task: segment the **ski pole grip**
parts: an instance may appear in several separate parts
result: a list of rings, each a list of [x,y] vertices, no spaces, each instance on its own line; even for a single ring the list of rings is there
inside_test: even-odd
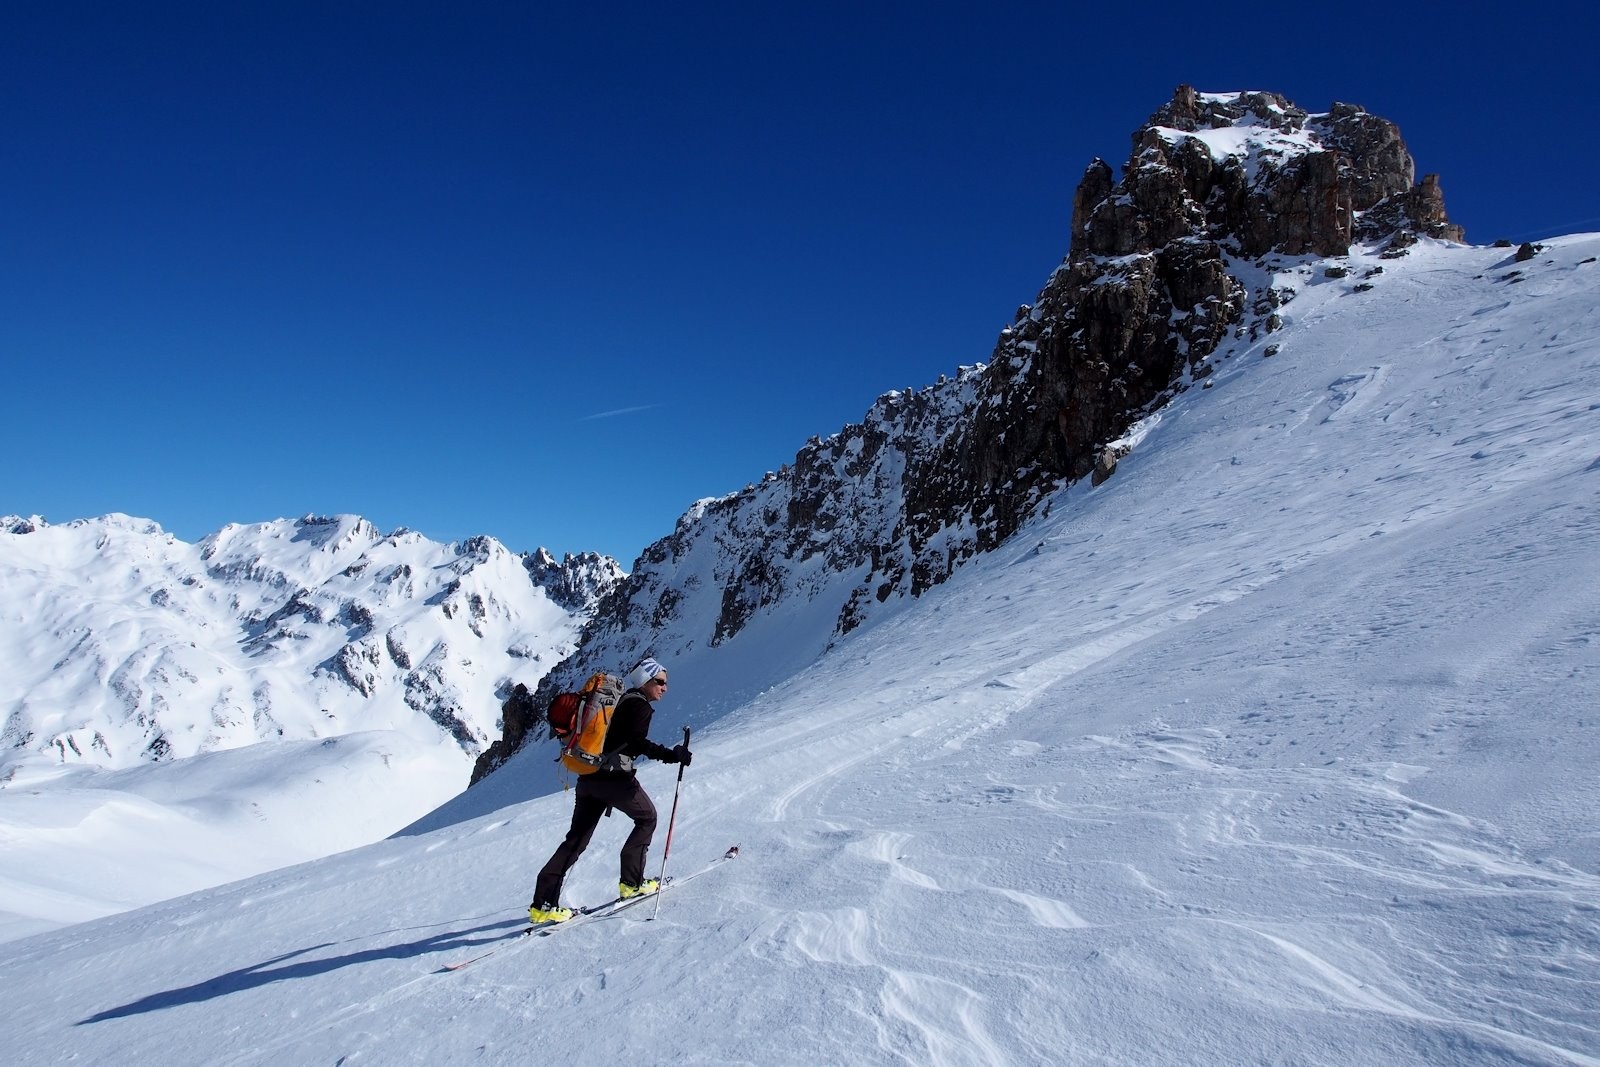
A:
[[[683,746],[687,750],[690,738],[690,727],[686,725],[683,728]],[[685,768],[680,762],[677,780],[681,782]]]

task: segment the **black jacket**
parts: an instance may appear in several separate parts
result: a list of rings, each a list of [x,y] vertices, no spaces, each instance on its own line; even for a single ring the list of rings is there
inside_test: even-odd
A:
[[[607,732],[604,753],[618,753],[635,758],[645,756],[664,762],[677,762],[674,750],[649,740],[648,733],[654,710],[653,705],[637,690],[629,690],[616,707]],[[582,779],[588,781],[607,781],[624,780],[634,777],[635,771],[631,769],[624,771],[598,770]]]

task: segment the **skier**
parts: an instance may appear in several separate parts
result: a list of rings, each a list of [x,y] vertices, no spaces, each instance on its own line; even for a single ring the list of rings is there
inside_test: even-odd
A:
[[[619,897],[625,899],[659,890],[658,880],[645,878],[646,855],[657,823],[656,807],[637,780],[630,759],[625,770],[598,770],[578,778],[574,811],[568,833],[539,873],[529,916],[534,925],[571,919],[573,911],[558,904],[564,877],[586,849],[601,817],[616,808],[635,823],[621,849]],[[630,757],[646,756],[662,762],[689,765],[693,756],[685,743],[669,748],[649,740],[647,735],[656,702],[668,687],[667,671],[656,660],[646,657],[624,679],[627,690],[618,703],[606,735],[605,752]]]

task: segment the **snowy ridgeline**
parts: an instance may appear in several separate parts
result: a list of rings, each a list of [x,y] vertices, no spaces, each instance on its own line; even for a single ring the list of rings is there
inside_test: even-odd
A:
[[[1308,260],[1286,266],[1274,283],[1297,291],[1272,339],[1221,356],[1207,388],[1190,389],[1142,427],[1113,480],[1063,491],[1018,535],[924,595],[848,634],[812,664],[702,730],[684,784],[669,870],[693,871],[738,842],[742,857],[664,897],[658,921],[645,910],[514,944],[537,867],[565,830],[568,796],[494,805],[495,789],[541,769],[549,752],[526,751],[418,832],[319,861],[11,944],[0,965],[0,1027],[21,1062],[635,1062],[1037,1064],[1593,1064],[1600,1061],[1600,801],[1594,698],[1600,659],[1600,325],[1595,312],[1600,236],[1559,239],[1526,264],[1501,250],[1422,244],[1369,280]],[[567,886],[576,905],[611,896],[624,825],[607,819]],[[647,765],[642,778],[665,810],[674,768]],[[497,945],[505,949],[457,974],[437,969]]]
[[[373,840],[404,825],[464,787],[472,759],[497,732],[501,699],[515,681],[535,682],[570,649],[594,602],[622,576],[609,558],[513,554],[489,537],[443,545],[404,530],[384,535],[354,516],[229,526],[193,545],[180,541],[147,520],[110,516],[53,527],[39,519],[0,519],[0,675],[6,682],[0,705],[0,824],[13,828],[5,841],[0,910],[26,926],[77,920]]]

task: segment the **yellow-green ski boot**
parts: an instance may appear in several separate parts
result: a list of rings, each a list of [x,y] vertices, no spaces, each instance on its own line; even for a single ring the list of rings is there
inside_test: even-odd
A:
[[[571,909],[557,906],[542,908],[536,904],[529,907],[529,922],[535,925],[552,924],[566,921],[572,917],[574,913]]]

